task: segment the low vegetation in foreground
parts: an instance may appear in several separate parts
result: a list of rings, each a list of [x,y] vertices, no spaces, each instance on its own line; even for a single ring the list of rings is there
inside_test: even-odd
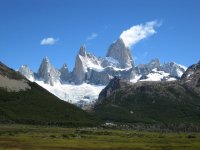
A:
[[[200,150],[200,133],[182,132],[151,132],[143,131],[129,130],[94,128],[63,128],[59,127],[39,126],[17,125],[0,125],[0,150],[11,149],[15,150],[26,149],[39,149],[43,150],[46,149],[50,149],[57,150],[55,149],[72,150],[111,150],[133,150],[169,150],[173,149],[180,150]]]

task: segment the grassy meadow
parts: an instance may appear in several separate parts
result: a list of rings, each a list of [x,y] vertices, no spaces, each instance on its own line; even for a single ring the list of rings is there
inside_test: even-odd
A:
[[[179,133],[171,132],[151,132],[131,130],[108,129],[96,128],[74,128],[54,127],[40,126],[18,125],[0,125],[0,150],[28,150],[32,149],[45,150],[104,150],[173,150],[171,149],[179,150],[200,150],[200,133],[185,133],[181,132]]]

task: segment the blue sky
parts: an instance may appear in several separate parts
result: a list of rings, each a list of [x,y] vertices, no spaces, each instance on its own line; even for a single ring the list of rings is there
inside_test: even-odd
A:
[[[55,67],[60,68],[66,62],[71,71],[74,65],[76,55],[79,49],[80,45],[85,44],[89,51],[97,56],[105,56],[109,45],[120,37],[121,33],[133,26],[155,20],[161,24],[154,29],[156,33],[140,41],[131,47],[131,52],[135,59],[135,64],[146,63],[153,58],[158,58],[163,62],[173,61],[188,66],[200,60],[200,20],[199,16],[200,12],[200,0],[0,0],[0,61],[17,70],[22,65],[27,64],[32,70],[37,71],[43,57],[48,56]]]

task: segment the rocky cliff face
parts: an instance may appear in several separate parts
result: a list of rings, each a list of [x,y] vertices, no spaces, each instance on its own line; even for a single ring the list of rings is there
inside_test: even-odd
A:
[[[200,60],[198,63],[193,65],[189,67],[183,75],[182,74],[181,80],[188,88],[189,89],[198,94],[199,96],[200,94]]]
[[[103,68],[101,66],[99,59],[95,56],[87,52],[84,46],[81,46],[81,47],[78,54],[77,53],[76,60],[74,70],[73,69],[72,76],[73,80],[76,84],[80,84],[88,80],[89,80],[90,76],[90,74],[92,71],[93,70],[98,72],[102,70]]]
[[[121,65],[120,64],[117,60],[111,57],[107,57],[103,58],[100,58],[101,63],[102,67],[107,68],[105,67],[119,68],[120,68]]]
[[[161,66],[159,59],[155,58],[157,59],[153,59],[147,64],[140,64],[137,66],[136,67],[137,73],[142,75],[146,75],[150,73],[153,69],[157,68],[157,70],[160,70]]]
[[[161,70],[166,72],[167,73],[168,73],[173,76],[175,77],[179,77],[179,79],[186,70],[187,69],[183,66],[177,64],[173,62],[168,62],[170,63],[165,63],[161,66]]]
[[[122,39],[119,39],[109,47],[108,51],[106,56],[109,57],[113,58],[119,62],[120,66],[120,68],[130,68],[134,67],[134,62],[129,48],[125,46],[125,45]]]
[[[63,83],[65,83],[69,81],[69,78],[70,76],[68,68],[66,64],[65,63],[59,71],[60,71],[60,81]]]
[[[50,62],[48,58],[46,58],[48,57],[44,58],[42,62],[38,71],[38,74],[37,74],[40,78],[44,80],[44,82],[53,86],[54,84],[60,80],[60,72],[53,67]]]
[[[122,79],[119,77],[115,76],[114,78],[110,80],[109,84],[100,92],[98,99],[98,103],[102,103],[101,102],[104,98],[109,96],[115,91],[118,89],[122,88],[126,86],[131,85],[129,84],[131,83],[126,80]]]
[[[73,71],[73,79],[76,84],[80,84],[84,82],[82,81],[85,81],[86,75],[87,74],[85,74],[87,70],[86,69],[84,66],[84,63],[81,58],[83,57],[79,55],[77,55],[76,58],[75,67]]]

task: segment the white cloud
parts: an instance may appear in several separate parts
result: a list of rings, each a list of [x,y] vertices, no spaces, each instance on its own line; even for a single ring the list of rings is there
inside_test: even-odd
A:
[[[95,39],[98,35],[97,33],[93,33],[87,37],[86,40],[87,41]]]
[[[155,21],[148,22],[144,24],[135,25],[130,28],[129,29],[122,32],[120,36],[120,37],[124,42],[127,47],[130,47],[134,45],[143,39],[144,39],[156,33],[155,28],[156,27],[158,27],[162,25],[162,23],[155,20]]]
[[[49,38],[45,38],[41,40],[40,44],[43,45],[53,45],[59,40],[52,37],[47,37]]]

